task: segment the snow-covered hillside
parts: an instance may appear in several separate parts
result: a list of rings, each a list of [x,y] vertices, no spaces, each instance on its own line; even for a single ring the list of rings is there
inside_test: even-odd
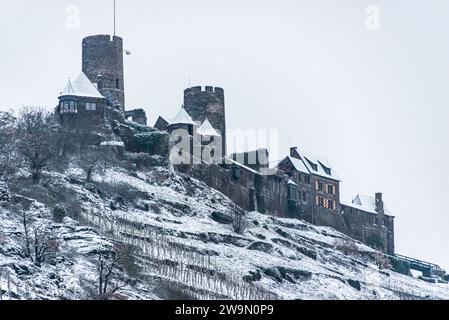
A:
[[[48,172],[43,186],[26,188],[17,199],[30,203],[28,210],[5,201],[0,204],[0,291],[4,299],[88,299],[98,276],[96,255],[100,252],[113,250],[115,244],[122,243],[134,246],[132,266],[123,266],[123,277],[129,280],[124,288],[120,289],[118,299],[173,299],[182,298],[217,299],[449,299],[449,284],[432,284],[390,271],[379,270],[373,258],[374,251],[358,242],[356,251],[346,255],[335,245],[348,237],[330,228],[314,226],[298,220],[282,219],[253,212],[247,214],[248,227],[243,234],[235,234],[229,219],[238,208],[220,193],[189,177],[164,168],[149,171],[131,172],[121,168],[114,168],[94,177],[94,183],[84,183],[80,172],[75,166],[64,173]],[[23,209],[34,218],[36,223],[49,230],[59,244],[57,252],[40,267],[30,261],[24,253]],[[66,215],[62,223],[56,223],[51,216],[56,205],[65,205]]]

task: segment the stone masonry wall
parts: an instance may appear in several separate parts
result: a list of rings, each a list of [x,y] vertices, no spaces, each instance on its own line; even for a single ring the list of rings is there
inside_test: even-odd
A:
[[[123,53],[123,42],[122,38],[116,36],[112,37],[108,35],[97,35],[84,38],[82,46],[82,70],[91,81],[98,84],[99,91],[106,97],[110,95],[113,100],[117,100],[124,111],[125,105],[124,80]]]
[[[203,91],[201,87],[195,87],[184,90],[184,108],[194,120],[202,123],[206,118],[208,118],[213,127],[221,133],[222,137],[222,145],[223,155],[226,155],[226,131],[225,108],[224,90],[221,88],[215,88],[207,85]]]

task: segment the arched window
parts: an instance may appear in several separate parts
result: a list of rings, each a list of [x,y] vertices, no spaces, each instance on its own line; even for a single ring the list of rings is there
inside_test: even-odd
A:
[[[120,89],[120,79],[116,79],[116,89]]]

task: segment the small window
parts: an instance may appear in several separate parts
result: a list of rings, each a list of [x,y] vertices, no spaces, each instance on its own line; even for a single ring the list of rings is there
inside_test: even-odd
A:
[[[306,202],[307,200],[307,195],[305,191],[302,192],[303,202]]]
[[[289,185],[288,188],[288,200],[293,201],[297,201],[297,187],[293,185]]]
[[[241,176],[241,172],[240,167],[239,167],[236,165],[235,164],[232,168],[232,175],[234,179],[239,179]]]
[[[77,113],[77,105],[76,101],[72,101],[68,100],[67,101],[61,102],[61,113]]]
[[[86,103],[86,111],[96,111],[96,103]]]
[[[120,89],[120,80],[118,79],[116,79],[116,89]]]

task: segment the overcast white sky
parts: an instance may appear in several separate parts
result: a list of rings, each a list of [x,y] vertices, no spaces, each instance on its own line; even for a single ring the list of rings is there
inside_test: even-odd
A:
[[[281,149],[283,156],[292,145],[327,156],[342,179],[342,198],[349,200],[358,193],[373,194],[378,191],[383,192],[388,206],[396,216],[396,247],[398,253],[429,260],[449,269],[449,150],[448,146],[449,128],[449,2],[445,0],[370,0],[280,0],[151,0],[118,0],[118,34],[124,38],[126,48],[134,53],[125,57],[127,107],[145,107],[152,125],[159,114],[172,118],[182,103],[183,92],[192,78],[192,85],[215,85],[225,88],[228,128],[278,128],[281,132]],[[112,0],[73,0],[11,1],[1,0],[0,27],[2,34],[0,57],[0,109],[18,108],[22,105],[38,105],[53,106],[68,77],[76,77],[81,69],[81,41],[84,36],[112,32]],[[366,26],[368,4],[380,7],[380,30],[369,30]],[[80,15],[80,29],[75,29],[67,20],[66,10],[71,5],[78,6]]]

